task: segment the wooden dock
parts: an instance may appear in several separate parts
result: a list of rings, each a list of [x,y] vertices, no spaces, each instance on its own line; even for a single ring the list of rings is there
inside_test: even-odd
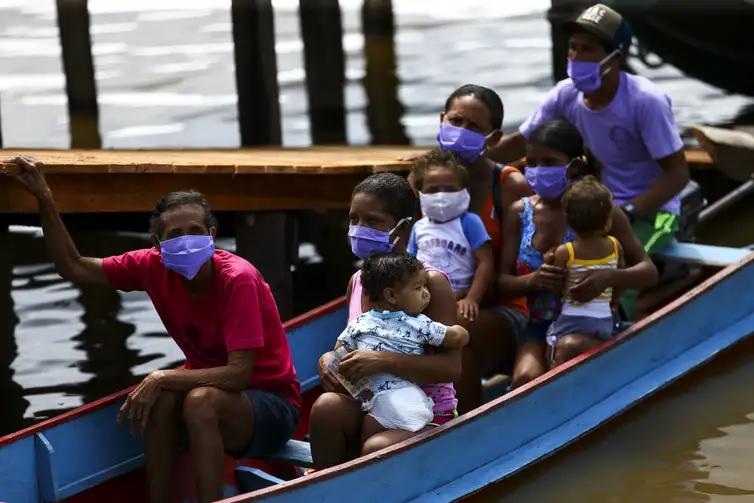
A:
[[[16,155],[25,154],[45,162],[45,175],[61,213],[150,213],[159,199],[168,192],[183,189],[195,189],[204,193],[214,210],[235,212],[236,252],[251,262],[263,273],[273,292],[283,320],[292,315],[293,289],[291,267],[298,259],[298,222],[296,213],[302,210],[346,210],[355,185],[372,173],[389,171],[407,174],[411,164],[397,159],[411,153],[425,151],[427,147],[318,147],[292,149],[274,148],[256,148],[225,150],[25,150],[0,150],[0,162]],[[0,214],[34,214],[37,210],[37,201],[9,177],[0,176]],[[706,153],[696,150],[687,152],[688,163],[697,168],[711,167],[712,161]],[[19,172],[16,164],[0,164],[4,172]],[[343,235],[344,262],[351,255]]]
[[[0,150],[0,160],[23,153],[44,162],[46,176],[60,210],[65,213],[112,212],[151,212],[157,200],[167,192],[184,189],[195,189],[204,193],[216,211],[338,210],[346,209],[354,186],[371,173],[382,171],[408,172],[411,163],[397,160],[401,156],[423,150],[409,147],[314,147],[297,149],[265,148],[222,150],[174,150],[152,151],[84,150]],[[12,180],[0,178],[0,213],[36,213],[36,202]],[[18,168],[4,164],[5,171]]]
[[[204,193],[216,211],[262,211],[339,210],[346,209],[354,186],[369,174],[387,171],[406,173],[412,163],[397,160],[401,156],[427,149],[412,147],[320,147],[304,148],[259,148],[222,150],[0,150],[0,160],[24,153],[45,163],[45,174],[62,213],[126,212],[151,212],[157,200],[169,191],[194,188]],[[0,178],[0,213],[36,213],[36,202],[12,180]],[[700,150],[689,150],[686,157],[693,168],[707,168],[713,164],[709,155]],[[17,166],[4,164],[2,169],[13,171]]]

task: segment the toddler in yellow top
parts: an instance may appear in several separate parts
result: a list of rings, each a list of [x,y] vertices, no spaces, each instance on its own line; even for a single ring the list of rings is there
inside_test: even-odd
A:
[[[570,288],[594,271],[623,267],[623,254],[621,246],[615,238],[606,233],[612,226],[611,213],[614,205],[610,191],[593,176],[587,176],[572,183],[563,194],[562,204],[568,226],[572,229],[577,238],[560,246],[555,249],[554,265],[566,269],[568,278],[565,284],[560,315],[551,323],[547,333],[547,342],[552,348],[551,359],[555,359],[555,349],[560,338],[567,335],[576,334],[595,339],[595,343],[609,339],[612,335],[614,326],[611,305],[613,297],[618,297],[610,286],[594,299],[586,303],[579,303],[571,299],[568,293]]]

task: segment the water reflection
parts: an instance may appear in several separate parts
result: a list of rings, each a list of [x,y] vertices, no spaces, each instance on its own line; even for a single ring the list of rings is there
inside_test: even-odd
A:
[[[630,412],[605,430],[597,432],[575,446],[560,453],[520,477],[494,486],[469,501],[473,503],[548,501],[604,503],[665,502],[728,502],[730,497],[737,496],[736,501],[754,501],[754,485],[751,478],[751,454],[754,450],[754,403],[748,390],[754,376],[754,341],[750,341],[696,374],[693,378],[679,383]]]
[[[93,375],[91,379],[78,388],[84,402],[90,402],[122,388],[125,383],[133,383],[137,380],[130,369],[153,358],[148,355],[141,356],[137,349],[127,347],[127,339],[137,330],[134,324],[120,321],[118,317],[121,307],[121,298],[119,293],[111,288],[98,286],[80,287],[79,303],[85,308],[81,318],[85,326],[81,333],[73,338],[76,348],[84,351],[86,357],[77,365],[82,372]]]

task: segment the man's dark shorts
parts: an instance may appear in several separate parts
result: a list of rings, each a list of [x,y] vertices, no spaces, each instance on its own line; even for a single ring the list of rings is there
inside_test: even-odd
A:
[[[228,453],[237,458],[263,458],[268,456],[285,445],[291,438],[298,427],[299,417],[299,411],[284,395],[274,392],[252,389],[247,389],[245,393],[251,402],[255,416],[254,432],[252,442],[248,449],[241,453]]]

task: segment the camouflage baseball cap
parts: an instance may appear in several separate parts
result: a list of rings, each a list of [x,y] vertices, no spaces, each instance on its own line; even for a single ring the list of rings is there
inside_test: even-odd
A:
[[[632,33],[627,21],[618,12],[603,4],[595,4],[582,12],[573,22],[569,23],[570,30],[577,29],[582,29],[590,33],[606,44],[609,51],[617,49],[623,53],[627,54],[632,42]]]

